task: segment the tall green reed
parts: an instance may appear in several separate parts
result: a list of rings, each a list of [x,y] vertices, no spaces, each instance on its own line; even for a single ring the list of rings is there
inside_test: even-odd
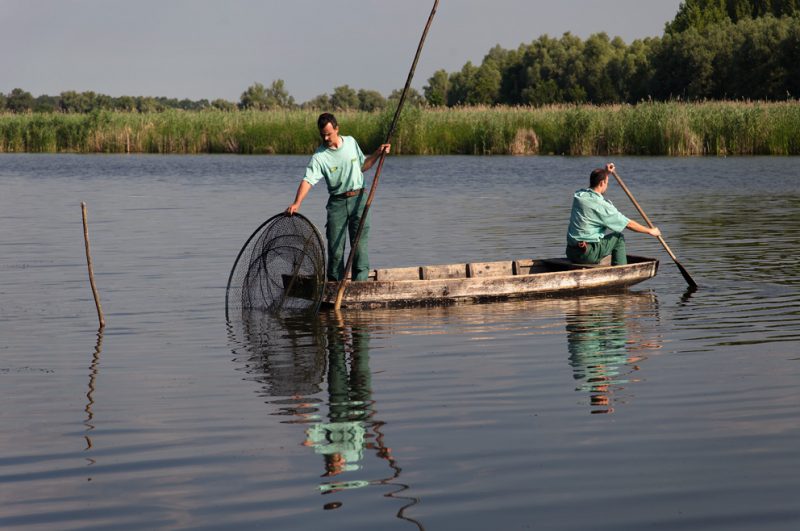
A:
[[[644,102],[637,105],[563,105],[543,107],[502,107],[404,108],[393,138],[393,153],[428,155],[453,154],[487,155],[502,154],[626,155],[800,155],[800,102],[736,102]],[[172,110],[160,113],[97,112],[90,114],[0,114],[0,152],[171,153],[310,154],[320,143],[316,125],[317,112],[308,110],[250,111],[190,111]],[[391,109],[380,112],[341,111],[337,113],[341,132],[356,137],[367,153],[384,141],[395,110]]]

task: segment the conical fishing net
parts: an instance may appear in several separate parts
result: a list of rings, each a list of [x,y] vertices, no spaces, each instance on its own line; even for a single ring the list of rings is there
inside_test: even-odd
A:
[[[240,252],[230,274],[226,294],[226,316],[229,320],[237,315],[237,311],[265,311],[280,315],[292,313],[314,313],[318,310],[322,297],[325,279],[325,254],[321,236],[315,226],[305,217],[299,214],[289,216],[282,213],[267,220],[252,234]]]

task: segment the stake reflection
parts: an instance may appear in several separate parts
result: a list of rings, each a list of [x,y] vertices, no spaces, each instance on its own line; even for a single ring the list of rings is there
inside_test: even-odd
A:
[[[84,438],[86,442],[86,447],[83,451],[90,451],[93,447],[93,442],[91,437],[91,433],[95,428],[93,423],[94,415],[92,408],[94,404],[94,395],[99,369],[100,355],[102,351],[103,337],[103,327],[99,327],[97,334],[97,339],[92,357],[92,361],[89,368],[89,375],[88,390],[86,395],[87,401],[85,408],[86,418],[84,421],[85,431]],[[95,460],[90,457],[86,457],[89,466],[95,464]],[[91,481],[91,476],[87,479]]]

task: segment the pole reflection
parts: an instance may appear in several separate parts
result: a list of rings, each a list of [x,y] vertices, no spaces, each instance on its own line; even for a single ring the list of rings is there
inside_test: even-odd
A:
[[[407,502],[397,511],[396,516],[423,529],[422,524],[405,514],[406,509],[418,503],[420,499],[400,495],[410,487],[398,481],[402,470],[386,444],[385,422],[378,420],[370,367],[370,329],[368,323],[355,320],[348,321],[342,313],[336,312],[312,318],[304,317],[279,318],[261,313],[243,314],[241,322],[228,322],[235,360],[242,363],[250,378],[261,385],[259,395],[271,397],[270,403],[278,406],[277,415],[289,417],[281,422],[305,425],[302,444],[321,458],[321,478],[318,488],[321,495],[330,498],[345,491],[379,485],[397,487],[384,496]],[[390,473],[386,477],[370,478],[367,457],[370,453],[388,466]],[[323,504],[323,510],[334,510],[344,505],[340,499],[334,499]]]
[[[92,361],[89,368],[89,375],[88,390],[86,395],[87,401],[85,408],[86,418],[83,423],[85,427],[84,433],[84,437],[86,444],[84,451],[90,451],[93,447],[93,442],[91,436],[91,432],[95,429],[94,420],[94,414],[92,410],[94,403],[94,395],[99,369],[100,355],[102,351],[103,337],[104,327],[99,327],[97,334],[97,339],[92,356]],[[87,457],[88,466],[94,465],[96,461],[92,457]],[[92,477],[88,477],[86,481],[91,481]]]
[[[573,377],[577,382],[576,391],[589,395],[590,413],[595,414],[609,414],[614,412],[615,406],[624,403],[627,398],[623,393],[628,385],[640,379],[635,375],[640,369],[640,363],[647,359],[646,352],[661,349],[662,339],[655,326],[649,326],[659,318],[657,300],[654,294],[629,292],[623,294],[576,298],[572,308],[565,313],[569,363],[573,370]]]

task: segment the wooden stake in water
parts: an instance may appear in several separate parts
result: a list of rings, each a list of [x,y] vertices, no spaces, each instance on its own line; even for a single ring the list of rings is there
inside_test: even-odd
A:
[[[85,246],[90,283],[97,311],[101,331],[105,326],[105,322],[99,297],[94,278],[92,258],[90,252],[90,247],[88,231],[87,214],[86,206],[85,202],[81,202],[82,215]]]

